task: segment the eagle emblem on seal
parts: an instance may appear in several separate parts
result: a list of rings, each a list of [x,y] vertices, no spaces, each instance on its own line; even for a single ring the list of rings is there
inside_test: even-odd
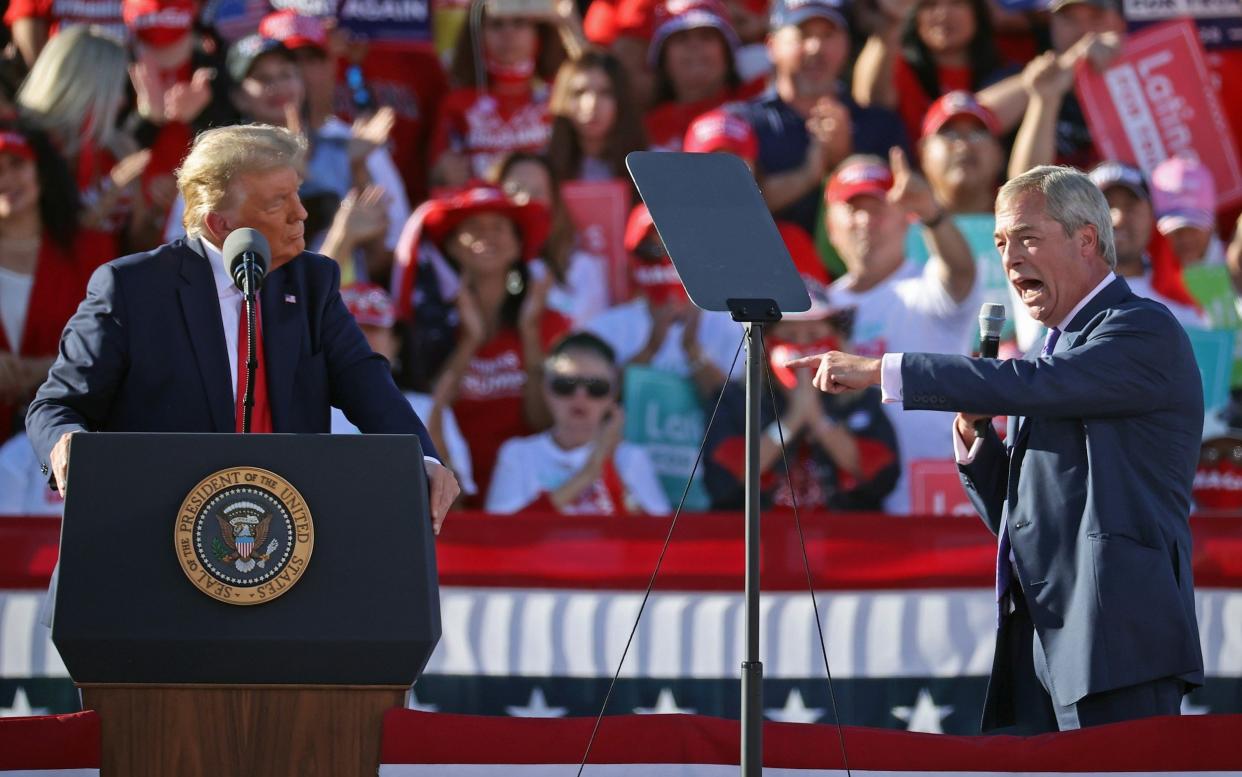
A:
[[[276,539],[267,541],[272,515],[265,512],[262,507],[252,502],[243,501],[228,505],[217,518],[221,534],[221,544],[215,547],[217,557],[223,564],[231,564],[240,572],[249,572],[257,566],[264,569],[267,561],[280,545]]]

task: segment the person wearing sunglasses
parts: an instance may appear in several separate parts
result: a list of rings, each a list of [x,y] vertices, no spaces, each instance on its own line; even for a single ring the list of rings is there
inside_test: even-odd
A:
[[[897,482],[899,470],[895,432],[882,407],[880,392],[872,389],[833,396],[819,393],[812,384],[812,370],[785,368],[785,362],[800,355],[844,348],[852,311],[833,307],[822,287],[808,284],[812,305],[806,313],[785,314],[781,321],[768,326],[765,335],[765,351],[770,367],[779,421],[765,387],[761,404],[761,422],[765,427],[760,446],[761,498],[764,507],[783,508],[878,511]],[[726,388],[721,407],[708,439],[705,483],[714,510],[734,510],[743,508],[745,475],[744,388],[734,383]]]
[[[669,505],[648,455],[644,448],[623,441],[624,415],[618,403],[620,375],[611,346],[590,333],[574,333],[555,344],[545,364],[543,390],[554,423],[550,429],[537,435],[510,439],[500,449],[486,503],[488,513],[511,514],[526,510],[542,510],[577,515],[668,514]]]

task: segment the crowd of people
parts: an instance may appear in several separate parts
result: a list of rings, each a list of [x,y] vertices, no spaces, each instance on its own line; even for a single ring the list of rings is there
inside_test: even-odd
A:
[[[1235,298],[1242,289],[1242,219],[1218,195],[1212,171],[1192,155],[1174,155],[1149,172],[1102,155],[1073,90],[1076,72],[1107,67],[1123,48],[1128,29],[1119,0],[1056,0],[1038,7],[981,0],[573,0],[430,3],[425,35],[405,40],[363,34],[330,3],[293,0],[7,0],[0,83],[0,514],[54,513],[60,508],[22,435],[23,412],[56,356],[59,336],[100,263],[185,237],[186,208],[174,176],[195,134],[212,127],[251,122],[280,126],[305,136],[310,149],[300,185],[308,247],[340,264],[343,297],[375,352],[383,355],[463,488],[458,507],[505,514],[534,510],[603,515],[668,513],[690,468],[655,430],[660,401],[626,391],[636,374],[681,384],[706,414],[724,391],[701,471],[702,509],[740,509],[744,466],[741,371],[733,366],[743,331],[727,314],[702,312],[690,302],[648,211],[629,182],[624,158],[636,150],[733,153],[751,168],[813,302],[765,331],[772,394],[760,454],[764,502],[773,507],[911,512],[911,462],[949,459],[950,415],[881,404],[878,388],[829,397],[813,389],[809,370],[784,368],[786,360],[839,347],[863,354],[921,351],[969,354],[977,348],[976,316],[983,301],[1007,307],[1006,355],[1026,353],[1043,335],[1006,278],[993,240],[995,193],[1004,181],[1040,164],[1071,164],[1088,172],[1111,206],[1119,273],[1137,293],[1163,302],[1190,329],[1237,329]],[[1242,88],[1242,59],[1213,57],[1218,89]],[[1235,147],[1242,147],[1242,101],[1224,100]],[[585,208],[583,191],[621,192]],[[332,431],[357,431],[341,413]],[[1237,424],[1226,407],[1217,430]]]

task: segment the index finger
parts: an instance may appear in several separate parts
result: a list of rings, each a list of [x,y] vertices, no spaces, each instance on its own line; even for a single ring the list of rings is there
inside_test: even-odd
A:
[[[825,354],[816,354],[818,355],[807,356],[796,358],[785,362],[783,366],[787,368],[806,367],[818,367],[822,360]]]

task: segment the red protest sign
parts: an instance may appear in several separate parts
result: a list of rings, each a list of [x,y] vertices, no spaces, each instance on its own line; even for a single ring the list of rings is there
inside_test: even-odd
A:
[[[956,462],[950,459],[918,459],[909,462],[908,475],[911,492],[911,513],[915,515],[975,515],[975,509],[966,494],[961,482]]]
[[[632,190],[625,180],[602,181],[570,181],[561,186],[562,199],[582,240],[582,249],[607,260],[611,301],[614,305],[630,298],[628,257],[624,247],[624,231],[631,206]]]
[[[1102,74],[1087,66],[1080,67],[1075,86],[1093,138],[1104,158],[1132,162],[1148,172],[1168,157],[1178,154],[1199,158],[1214,175],[1220,208],[1242,202],[1242,168],[1231,130],[1214,91],[1194,22],[1184,20],[1151,27],[1127,38],[1121,54]]]

